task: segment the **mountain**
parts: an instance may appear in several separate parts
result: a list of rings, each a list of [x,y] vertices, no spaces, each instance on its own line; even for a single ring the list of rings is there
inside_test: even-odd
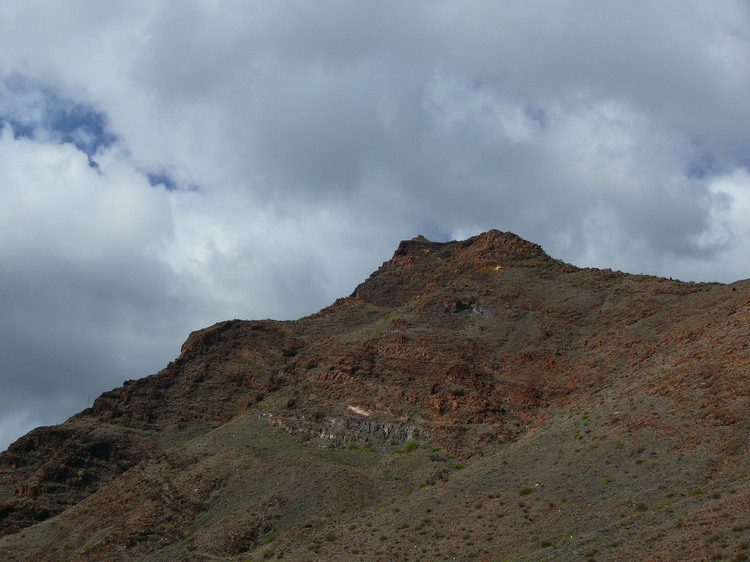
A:
[[[420,236],[400,243],[394,255],[348,296],[313,315],[294,321],[226,321],[190,334],[178,357],[160,372],[102,394],[93,405],[58,426],[35,428],[0,455],[0,560],[747,560],[750,552],[750,283],[693,283],[606,270],[578,268],[550,257],[537,245],[495,230],[466,240],[436,244]]]

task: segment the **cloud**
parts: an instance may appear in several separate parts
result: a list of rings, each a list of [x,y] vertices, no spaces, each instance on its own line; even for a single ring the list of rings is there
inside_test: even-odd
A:
[[[399,240],[420,233],[442,240],[469,236],[490,228],[508,229],[543,245],[549,253],[573,263],[680,277],[728,281],[746,277],[750,148],[750,8],[740,0],[708,5],[697,0],[595,4],[580,1],[503,3],[485,1],[364,4],[330,0],[315,3],[277,2],[120,1],[80,4],[8,1],[0,9],[0,296],[9,304],[0,324],[1,435],[28,424],[56,422],[80,407],[84,397],[158,369],[174,356],[189,331],[225,318],[292,318],[312,312],[350,291],[392,253]]]
[[[110,151],[97,154],[97,166],[90,165],[88,155],[71,144],[61,144],[16,137],[7,125],[0,136],[0,259],[3,265],[0,288],[4,304],[0,343],[0,381],[4,390],[0,397],[0,410],[7,412],[18,406],[20,396],[59,396],[62,403],[76,393],[85,395],[88,389],[104,390],[99,378],[108,371],[122,378],[134,367],[145,368],[157,358],[166,358],[159,344],[176,344],[174,337],[159,336],[159,313],[170,306],[162,300],[170,272],[150,255],[169,234],[169,207],[166,198]]]

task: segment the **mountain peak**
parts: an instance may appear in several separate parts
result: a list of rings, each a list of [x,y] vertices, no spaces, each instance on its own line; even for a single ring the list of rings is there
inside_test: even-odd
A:
[[[539,245],[527,241],[513,233],[492,230],[460,241],[434,242],[421,235],[400,242],[392,258],[386,262],[363,283],[358,286],[350,297],[379,305],[397,305],[415,297],[431,286],[453,284],[464,277],[476,272],[498,271],[510,266],[541,267],[559,263],[549,257]]]
[[[453,254],[461,256],[469,256],[476,259],[491,261],[503,261],[525,259],[536,257],[549,257],[540,246],[524,239],[511,232],[504,232],[493,229],[461,241],[437,242],[432,242],[422,235],[418,235],[411,239],[402,241],[395,252],[394,258],[421,253],[422,254],[438,251],[442,251],[444,255]]]

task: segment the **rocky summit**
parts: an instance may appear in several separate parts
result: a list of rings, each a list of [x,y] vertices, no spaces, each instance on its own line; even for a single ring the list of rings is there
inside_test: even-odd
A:
[[[393,256],[347,297],[310,316],[294,321],[226,321],[190,334],[178,357],[157,374],[126,382],[59,426],[36,428],[0,454],[0,560],[364,560],[681,560],[749,560],[750,546],[750,283],[692,283],[607,270],[577,268],[548,256],[541,248],[510,233],[491,231],[464,241],[437,243],[420,236],[401,243]]]

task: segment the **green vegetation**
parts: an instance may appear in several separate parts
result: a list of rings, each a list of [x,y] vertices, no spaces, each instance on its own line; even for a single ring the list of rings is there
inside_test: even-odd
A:
[[[416,450],[420,447],[420,441],[411,440],[406,442],[401,448],[397,448],[392,451],[395,454],[407,454],[412,452]]]
[[[372,442],[368,441],[364,445],[360,445],[355,442],[349,442],[346,447],[346,449],[351,451],[366,452],[375,452],[375,448]]]

